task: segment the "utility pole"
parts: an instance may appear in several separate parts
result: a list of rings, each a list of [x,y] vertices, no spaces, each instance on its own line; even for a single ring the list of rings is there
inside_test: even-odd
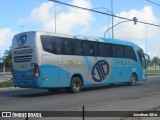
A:
[[[148,26],[146,26],[146,55],[147,53],[147,45],[148,37],[147,39],[148,35],[147,37],[148,31]]]
[[[55,34],[56,32],[56,2],[54,2],[54,8],[55,20]]]
[[[114,20],[113,13],[113,0],[111,0],[111,5],[112,17],[112,39],[114,39],[114,35],[113,22],[113,18]]]

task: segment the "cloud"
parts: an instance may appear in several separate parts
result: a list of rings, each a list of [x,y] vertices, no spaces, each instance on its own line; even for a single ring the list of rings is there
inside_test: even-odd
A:
[[[4,46],[4,45],[6,46],[10,46],[11,45],[11,41],[14,35],[14,32],[11,31],[11,28],[2,28],[4,29],[0,29],[0,46]]]
[[[81,29],[78,31],[85,32],[89,30],[89,26],[93,18],[92,14],[88,11],[86,11],[69,7],[66,8],[68,9],[64,11],[66,12],[58,12],[60,11],[56,10],[56,13],[58,13],[56,17],[56,31],[60,33],[69,33],[69,34],[73,33],[73,30],[77,29]],[[42,29],[46,31],[50,31],[54,32],[55,28],[55,24],[54,7],[54,3],[52,2],[48,2],[41,4],[38,8],[34,8],[31,12],[29,16],[30,17],[20,19],[19,23],[27,23],[25,22],[32,23],[39,23],[42,25]],[[92,6],[89,0],[73,0],[70,4],[76,5],[88,8],[91,8]],[[57,6],[57,4],[55,5]],[[57,9],[57,7],[55,8]]]
[[[147,35],[148,38],[150,38],[158,35],[160,31],[158,27],[154,27],[152,26],[146,25],[139,23],[136,24],[138,25],[134,25],[133,21],[129,22],[122,23],[114,28],[114,34],[115,38],[119,39],[132,40],[138,40],[145,39],[146,35],[146,29],[148,30]],[[119,16],[127,18],[133,19],[133,17],[137,17],[139,21],[142,21],[151,23],[155,23],[155,21],[159,21],[153,14],[152,7],[150,6],[145,6],[144,8],[140,10],[136,10],[134,9],[127,12],[126,11],[120,12],[120,13],[116,15]],[[107,28],[108,30],[108,25],[107,25],[103,27],[102,26],[100,30],[104,32]],[[114,23],[115,24],[124,20],[121,20],[117,18],[115,18]],[[147,28],[145,27],[148,26]],[[111,28],[111,25],[110,26]]]

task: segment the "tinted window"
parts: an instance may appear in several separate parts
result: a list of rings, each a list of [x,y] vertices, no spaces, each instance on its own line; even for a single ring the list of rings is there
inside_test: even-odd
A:
[[[66,38],[62,38],[62,44],[63,50],[63,54],[69,54],[67,55],[71,54],[71,47],[70,40]]]
[[[99,52],[99,56],[104,57],[105,56],[104,51],[104,44],[100,43],[98,44],[99,48],[98,50]]]
[[[135,53],[133,49],[133,47],[129,46],[121,45],[106,43],[97,42],[82,40],[75,40],[71,38],[64,38],[51,36],[43,35],[41,37],[42,44],[44,51],[49,52],[55,54],[73,55],[91,56],[111,57],[122,58],[129,58],[134,60],[137,61],[137,59]],[[144,57],[139,54],[143,51],[141,50],[139,50],[138,53],[141,63],[142,63],[142,58]]]
[[[62,54],[63,53],[62,40],[61,38],[57,37],[56,38],[56,53],[58,54]]]
[[[96,42],[89,42],[88,45],[88,51],[90,56],[98,56],[98,50]]]
[[[56,54],[57,53],[61,52],[60,51],[61,46],[59,41],[56,37],[50,36],[41,36],[42,45],[44,50],[44,51]]]
[[[141,64],[145,69],[146,67],[146,62],[144,54],[142,54],[143,52],[143,50],[141,49],[137,51]]]
[[[125,58],[129,58],[134,60],[137,61],[137,59],[134,51],[132,47],[130,46],[125,46]]]
[[[119,58],[123,58],[124,56],[124,46],[122,45],[113,45],[113,56]]]
[[[113,57],[113,45],[111,44],[105,44],[104,50],[105,52],[105,56],[108,57]]]
[[[99,56],[104,57],[113,57],[113,45],[111,44],[104,44],[100,43],[99,46]]]
[[[89,55],[89,50],[86,48],[88,48],[87,45],[88,47],[88,42],[81,40],[80,43],[80,55],[85,55],[85,56]]]
[[[78,55],[78,53],[77,46],[78,48],[77,41],[76,40],[70,40],[70,51],[72,55]]]

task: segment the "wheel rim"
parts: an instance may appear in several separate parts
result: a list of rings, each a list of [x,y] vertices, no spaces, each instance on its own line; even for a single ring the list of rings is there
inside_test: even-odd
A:
[[[73,84],[73,89],[77,91],[80,89],[80,85],[79,81],[75,81]]]
[[[134,85],[136,84],[136,77],[133,75],[132,77],[131,84]]]

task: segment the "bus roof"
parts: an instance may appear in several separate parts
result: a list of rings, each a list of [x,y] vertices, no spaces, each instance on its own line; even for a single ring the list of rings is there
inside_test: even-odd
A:
[[[100,42],[111,43],[118,44],[127,45],[140,47],[132,42],[125,40],[113,39],[109,38],[105,38],[99,37],[89,36],[75,35],[64,34],[60,33],[56,33],[44,31],[25,31],[27,32],[20,33],[18,34],[33,33],[41,35],[48,35],[60,37],[72,38],[77,39],[85,40],[94,41]]]

